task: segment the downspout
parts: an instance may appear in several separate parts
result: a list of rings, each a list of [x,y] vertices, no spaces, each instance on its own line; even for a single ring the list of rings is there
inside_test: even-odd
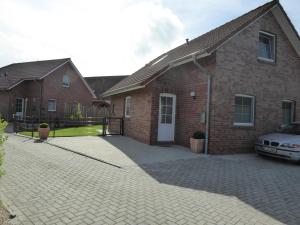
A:
[[[211,92],[211,75],[202,65],[197,62],[196,58],[197,54],[193,54],[192,56],[193,62],[199,69],[202,73],[206,75],[208,80],[207,81],[207,99],[206,112],[206,116],[205,139],[205,145],[204,154],[208,154],[208,150],[209,132],[209,116],[210,110]]]

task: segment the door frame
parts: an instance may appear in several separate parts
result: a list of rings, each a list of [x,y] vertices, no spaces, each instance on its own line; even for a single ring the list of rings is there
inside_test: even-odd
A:
[[[174,142],[175,140],[175,133],[176,115],[176,94],[168,93],[160,93],[159,98],[159,106],[158,119],[157,136],[157,141],[160,142]],[[171,97],[173,98],[173,102],[172,109],[173,107],[172,114],[172,118],[173,132],[173,136],[172,140],[160,140],[159,134],[159,130],[161,115],[161,97]]]

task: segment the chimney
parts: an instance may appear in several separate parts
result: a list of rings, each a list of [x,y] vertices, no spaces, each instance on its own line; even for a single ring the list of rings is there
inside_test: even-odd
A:
[[[189,45],[189,40],[190,39],[186,38],[186,44]]]

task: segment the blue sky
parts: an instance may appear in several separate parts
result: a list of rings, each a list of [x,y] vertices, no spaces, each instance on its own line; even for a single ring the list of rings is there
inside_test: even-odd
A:
[[[267,2],[266,0],[157,0],[116,0],[112,1],[92,0],[0,0],[0,67],[15,62],[70,57],[84,76],[131,74],[149,61],[164,52],[185,42],[185,38],[192,39],[249,11]],[[281,3],[298,31],[300,31],[299,0],[280,0]]]

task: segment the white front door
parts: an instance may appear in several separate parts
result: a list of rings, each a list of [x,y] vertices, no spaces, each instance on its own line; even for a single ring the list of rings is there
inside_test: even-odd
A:
[[[164,141],[168,142],[170,141],[174,141],[175,129],[175,121],[176,101],[176,95],[172,94],[164,93],[160,93],[159,108],[158,129],[158,141]]]
[[[24,99],[22,98],[17,98],[16,101],[16,119],[19,120],[23,120],[24,112]]]

